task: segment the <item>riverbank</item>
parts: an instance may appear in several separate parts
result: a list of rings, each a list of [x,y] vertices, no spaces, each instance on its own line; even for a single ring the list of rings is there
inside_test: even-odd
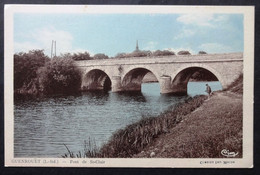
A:
[[[239,153],[237,157],[242,157],[242,95],[233,93],[228,91],[229,92],[217,92],[208,99],[204,96],[196,97],[179,106],[173,110],[168,111],[156,118],[146,118],[115,133],[112,139],[107,144],[102,147],[100,157],[121,157],[144,158],[154,157],[169,158],[198,158],[202,157],[207,158],[223,158],[220,152],[224,149]]]
[[[169,158],[198,158],[202,157],[209,158],[223,158],[221,151],[225,149],[233,152],[238,153],[237,158],[242,158],[242,143],[243,133],[242,129],[243,119],[243,75],[240,75],[237,80],[226,89],[222,91],[216,92],[208,99],[204,100],[202,105],[192,112],[184,116],[181,122],[177,125],[169,129],[167,133],[161,135],[155,139],[153,143],[140,152],[132,156],[135,158],[154,157]]]
[[[215,94],[209,99],[204,101],[203,105],[202,105],[190,114],[186,115],[180,123],[174,127],[170,128],[168,132],[155,139],[153,143],[148,146],[142,151],[132,156],[136,158],[147,157],[159,157],[163,158],[167,157],[176,158],[197,158],[201,157],[216,158],[223,158],[220,152],[224,149],[239,153],[237,157],[242,157],[242,95],[236,94],[229,92],[220,92]]]
[[[90,144],[85,149],[85,153],[81,154],[85,157],[112,157],[125,158],[130,157],[139,158],[154,157],[187,158],[211,157],[218,158],[223,158],[221,151],[225,149],[239,154],[235,157],[242,157],[242,112],[243,76],[241,75],[230,87],[222,91],[214,92],[212,96],[208,99],[208,97],[203,95],[190,98],[183,103],[171,107],[165,112],[156,117],[145,117],[141,120],[122,129],[115,132],[108,142],[99,149]]]

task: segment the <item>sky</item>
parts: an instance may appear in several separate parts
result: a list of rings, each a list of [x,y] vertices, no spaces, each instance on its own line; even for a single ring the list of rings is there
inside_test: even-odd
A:
[[[27,52],[34,49],[43,49],[45,53],[50,56],[52,40],[56,40],[56,45],[57,55],[67,53],[89,52],[92,55],[99,53],[103,53],[111,57],[119,53],[129,53],[135,50],[137,39],[140,50],[170,50],[176,53],[181,50],[187,50],[196,55],[200,51],[205,51],[208,53],[220,53],[243,52],[244,44],[243,14],[198,14],[194,13],[172,14],[78,14],[64,14],[16,13],[14,16],[14,53]]]

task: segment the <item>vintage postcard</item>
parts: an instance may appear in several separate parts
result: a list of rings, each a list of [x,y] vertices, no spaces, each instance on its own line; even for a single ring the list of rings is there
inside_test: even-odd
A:
[[[4,97],[5,111],[4,125],[5,145],[5,166],[24,167],[175,167],[198,168],[253,168],[253,112],[254,46],[254,6],[143,6],[77,5],[5,5],[4,27],[5,43],[4,69],[5,73],[4,83],[5,87]]]

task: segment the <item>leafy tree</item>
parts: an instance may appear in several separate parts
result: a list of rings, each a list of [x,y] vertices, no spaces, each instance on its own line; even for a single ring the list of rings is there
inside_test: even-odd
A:
[[[70,53],[64,53],[66,54],[62,54],[58,57],[60,58],[67,59],[73,59],[73,55]]]
[[[154,51],[152,55],[155,56],[163,56],[174,55],[176,54],[172,51],[166,50],[160,51],[162,50],[156,50],[155,53]]]
[[[119,53],[114,57],[117,58],[126,58],[127,56],[127,54],[125,53]]]
[[[180,51],[179,50],[178,55],[191,55],[189,51]]]
[[[79,90],[81,82],[81,74],[79,69],[74,65],[74,59],[55,58],[50,61],[46,63],[46,65],[39,70],[39,75],[38,73],[39,78],[40,90],[43,93],[47,94],[64,93],[69,93],[74,92]]]
[[[108,59],[110,58],[106,55],[101,53],[97,53],[99,54],[95,54],[93,58],[93,59],[97,60],[95,59]]]
[[[77,60],[89,60],[93,59],[88,52],[83,52],[85,53],[74,53],[72,57],[72,59]]]
[[[151,52],[149,51],[143,51],[137,50],[139,51],[135,51],[129,54],[127,54],[127,57],[146,57],[151,55]]]
[[[131,53],[119,53],[114,57],[117,58],[124,58],[139,57],[146,57],[151,55],[152,54],[151,51],[143,51],[137,50],[139,51],[135,51]]]
[[[198,54],[208,54],[204,51],[199,51]]]
[[[38,87],[37,78],[37,72],[40,67],[44,66],[47,61],[49,61],[49,57],[44,54],[43,50],[32,50],[27,53],[22,52],[14,54],[14,88],[15,92],[18,91],[22,93],[37,93],[37,85]]]
[[[154,52],[148,51],[150,50],[146,51],[141,50],[137,50],[131,53],[119,53],[114,57],[117,58],[123,58],[138,57],[143,57],[156,56],[160,56],[175,55],[175,53],[171,51],[167,50],[163,50],[163,51],[158,50]]]

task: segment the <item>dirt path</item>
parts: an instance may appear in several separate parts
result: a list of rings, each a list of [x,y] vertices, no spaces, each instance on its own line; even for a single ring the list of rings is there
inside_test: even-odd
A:
[[[145,149],[140,153],[133,157],[174,157],[178,158],[213,157],[223,157],[220,152],[224,149],[228,149],[237,152],[239,152],[238,157],[242,156],[242,96],[228,92],[220,92],[213,95],[207,100],[198,109],[187,115],[183,119],[178,125],[170,129],[168,133],[161,135],[157,138],[155,140],[153,144]]]

